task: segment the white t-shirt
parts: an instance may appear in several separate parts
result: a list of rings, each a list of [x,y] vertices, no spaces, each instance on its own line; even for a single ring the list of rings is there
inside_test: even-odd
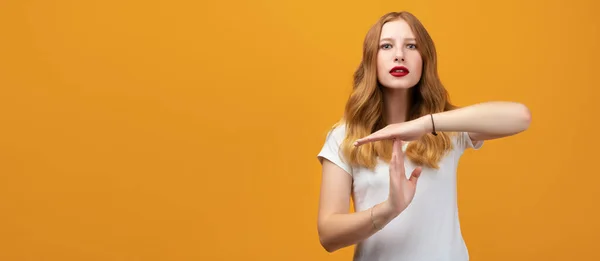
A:
[[[417,184],[416,193],[412,202],[403,212],[379,231],[356,246],[354,257],[354,261],[402,261],[406,260],[415,261],[464,261],[469,260],[469,255],[461,233],[458,214],[456,188],[456,171],[459,160],[465,149],[469,148],[478,149],[483,145],[482,141],[473,144],[467,133],[452,136],[453,149],[446,154],[439,163],[439,170],[424,167]],[[389,165],[380,159],[374,171],[364,168],[353,168],[345,162],[338,148],[345,137],[345,127],[342,123],[328,134],[324,145],[318,156],[319,160],[326,158],[346,171],[353,179],[352,195],[356,211],[363,211],[386,200],[389,192]],[[405,156],[405,172],[408,179],[416,166]],[[405,152],[407,144],[402,148]]]

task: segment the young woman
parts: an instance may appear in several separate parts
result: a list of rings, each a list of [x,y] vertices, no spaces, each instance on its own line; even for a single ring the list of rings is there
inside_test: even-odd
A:
[[[394,12],[385,15],[369,30],[364,41],[363,60],[354,75],[353,91],[347,102],[343,119],[330,132],[318,157],[322,165],[322,182],[318,220],[318,230],[322,246],[330,252],[356,244],[354,260],[412,260],[469,260],[469,255],[461,234],[458,216],[456,189],[456,170],[459,159],[467,148],[479,149],[484,141],[516,134],[527,129],[531,118],[528,108],[521,104],[512,102],[488,102],[460,108],[453,106],[438,76],[436,52],[433,41],[420,21],[408,12]],[[354,200],[355,212],[349,213],[350,196]]]

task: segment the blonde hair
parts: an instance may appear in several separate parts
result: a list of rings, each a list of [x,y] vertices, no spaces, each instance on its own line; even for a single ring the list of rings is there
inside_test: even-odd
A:
[[[353,90],[346,104],[343,118],[337,125],[346,124],[346,136],[341,145],[341,152],[351,165],[366,167],[372,169],[376,166],[377,158],[390,162],[392,150],[392,140],[373,142],[357,147],[352,146],[355,140],[366,136],[386,126],[387,124],[384,116],[383,93],[377,78],[377,55],[382,25],[388,22],[402,19],[407,22],[415,35],[418,48],[423,61],[423,70],[421,78],[417,85],[409,90],[411,105],[408,111],[408,120],[413,120],[425,115],[451,110],[457,108],[450,103],[448,93],[440,81],[437,71],[437,60],[435,46],[426,29],[416,17],[408,12],[391,12],[383,16],[370,29],[366,35],[363,45],[363,59],[354,74]],[[452,149],[451,133],[438,132],[438,136],[427,134],[409,144],[406,151],[406,156],[417,165],[437,168],[440,160],[448,150]]]

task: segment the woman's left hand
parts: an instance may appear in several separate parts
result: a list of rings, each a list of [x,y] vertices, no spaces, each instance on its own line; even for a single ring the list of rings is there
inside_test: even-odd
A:
[[[398,139],[404,141],[410,141],[419,139],[420,137],[428,132],[428,122],[423,116],[414,120],[389,125],[367,136],[362,138],[355,141],[354,146],[359,146],[371,142],[390,139]]]

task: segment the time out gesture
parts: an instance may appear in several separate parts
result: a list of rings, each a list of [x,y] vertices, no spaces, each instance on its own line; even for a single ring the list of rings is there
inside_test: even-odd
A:
[[[355,141],[354,146],[360,146],[367,143],[381,140],[392,139],[397,139],[403,141],[408,141],[417,140],[423,135],[427,133],[448,132],[467,132],[472,140],[485,140],[499,138],[516,134],[525,130],[529,127],[531,116],[527,107],[522,104],[514,102],[506,102],[498,101],[481,103],[453,110],[433,114],[429,114],[409,121],[391,124],[365,137],[359,139]]]

